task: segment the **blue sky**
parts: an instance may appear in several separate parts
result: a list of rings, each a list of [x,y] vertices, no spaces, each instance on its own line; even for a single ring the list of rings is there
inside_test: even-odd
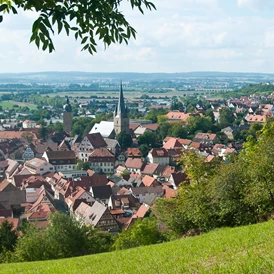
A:
[[[56,51],[51,54],[37,49],[34,44],[29,44],[29,38],[31,34],[31,26],[37,15],[35,13],[19,11],[19,15],[8,15],[4,17],[4,21],[0,24],[0,72],[66,71],[111,72],[174,72],[207,71],[248,72],[261,72],[274,73],[274,63],[272,59],[274,55],[274,0],[171,0],[167,1],[159,0],[153,1],[157,7],[157,11],[146,11],[144,16],[137,11],[132,11],[128,2],[124,0],[122,8],[126,17],[138,33],[136,40],[131,40],[128,45],[112,45],[105,50],[103,45],[99,43],[98,52],[93,56],[80,51],[81,45],[72,38],[62,35],[53,37]]]

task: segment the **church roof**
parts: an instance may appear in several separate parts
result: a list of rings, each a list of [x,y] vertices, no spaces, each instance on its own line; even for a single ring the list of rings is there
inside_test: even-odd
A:
[[[108,138],[110,136],[114,129],[114,122],[106,121],[102,121],[99,123],[95,123],[93,127],[90,131],[89,134],[95,133],[99,133],[101,134],[103,138]]]

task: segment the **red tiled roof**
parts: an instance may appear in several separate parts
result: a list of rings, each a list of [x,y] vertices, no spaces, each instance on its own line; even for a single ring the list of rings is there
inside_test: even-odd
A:
[[[126,155],[127,153],[127,157],[140,157],[141,155],[141,150],[140,152],[139,148],[127,148]]]
[[[103,147],[95,149],[89,156],[89,158],[88,162],[113,162],[115,161],[115,157],[114,156],[107,148]]]
[[[167,114],[167,118],[173,120],[179,120],[184,121],[186,122],[190,115],[188,112],[187,114],[183,112],[174,112],[172,111]]]
[[[144,185],[144,186],[148,187],[158,183],[159,184],[156,179],[150,176],[146,175],[145,175],[142,180],[142,182]]]
[[[125,166],[129,168],[141,169],[143,167],[144,163],[143,159],[139,158],[128,158],[126,161]]]
[[[156,131],[159,126],[159,124],[155,123],[151,124],[143,124],[142,126],[146,128],[151,130],[152,131]]]
[[[167,150],[164,148],[153,148],[149,151],[153,157],[169,157]]]

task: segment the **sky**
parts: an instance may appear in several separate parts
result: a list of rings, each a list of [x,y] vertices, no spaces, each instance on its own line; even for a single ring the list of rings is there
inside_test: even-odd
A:
[[[66,71],[109,72],[179,72],[202,71],[247,72],[274,73],[274,0],[268,0],[151,0],[157,7],[157,11],[145,11],[144,16],[137,10],[131,10],[129,1],[123,0],[122,9],[125,16],[130,23],[137,31],[137,40],[131,39],[128,45],[113,44],[105,50],[103,43],[98,45],[97,52],[93,56],[86,52],[82,52],[80,43],[72,36],[68,38],[65,34],[53,37],[56,51],[52,53],[45,52],[37,49],[34,43],[29,43],[32,23],[37,17],[37,13],[19,10],[19,15],[4,15],[4,19],[0,26],[0,73],[15,72]]]

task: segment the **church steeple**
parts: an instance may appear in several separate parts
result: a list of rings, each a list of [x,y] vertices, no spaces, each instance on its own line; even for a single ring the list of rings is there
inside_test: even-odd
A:
[[[121,80],[120,87],[119,98],[117,107],[115,109],[115,116],[124,117],[125,119],[128,115],[128,112],[126,107],[125,105],[122,86],[122,82]]]
[[[123,131],[128,132],[129,132],[129,121],[128,110],[125,104],[123,93],[122,84],[122,80],[120,84],[120,88],[118,104],[114,112],[114,127],[116,135]]]

